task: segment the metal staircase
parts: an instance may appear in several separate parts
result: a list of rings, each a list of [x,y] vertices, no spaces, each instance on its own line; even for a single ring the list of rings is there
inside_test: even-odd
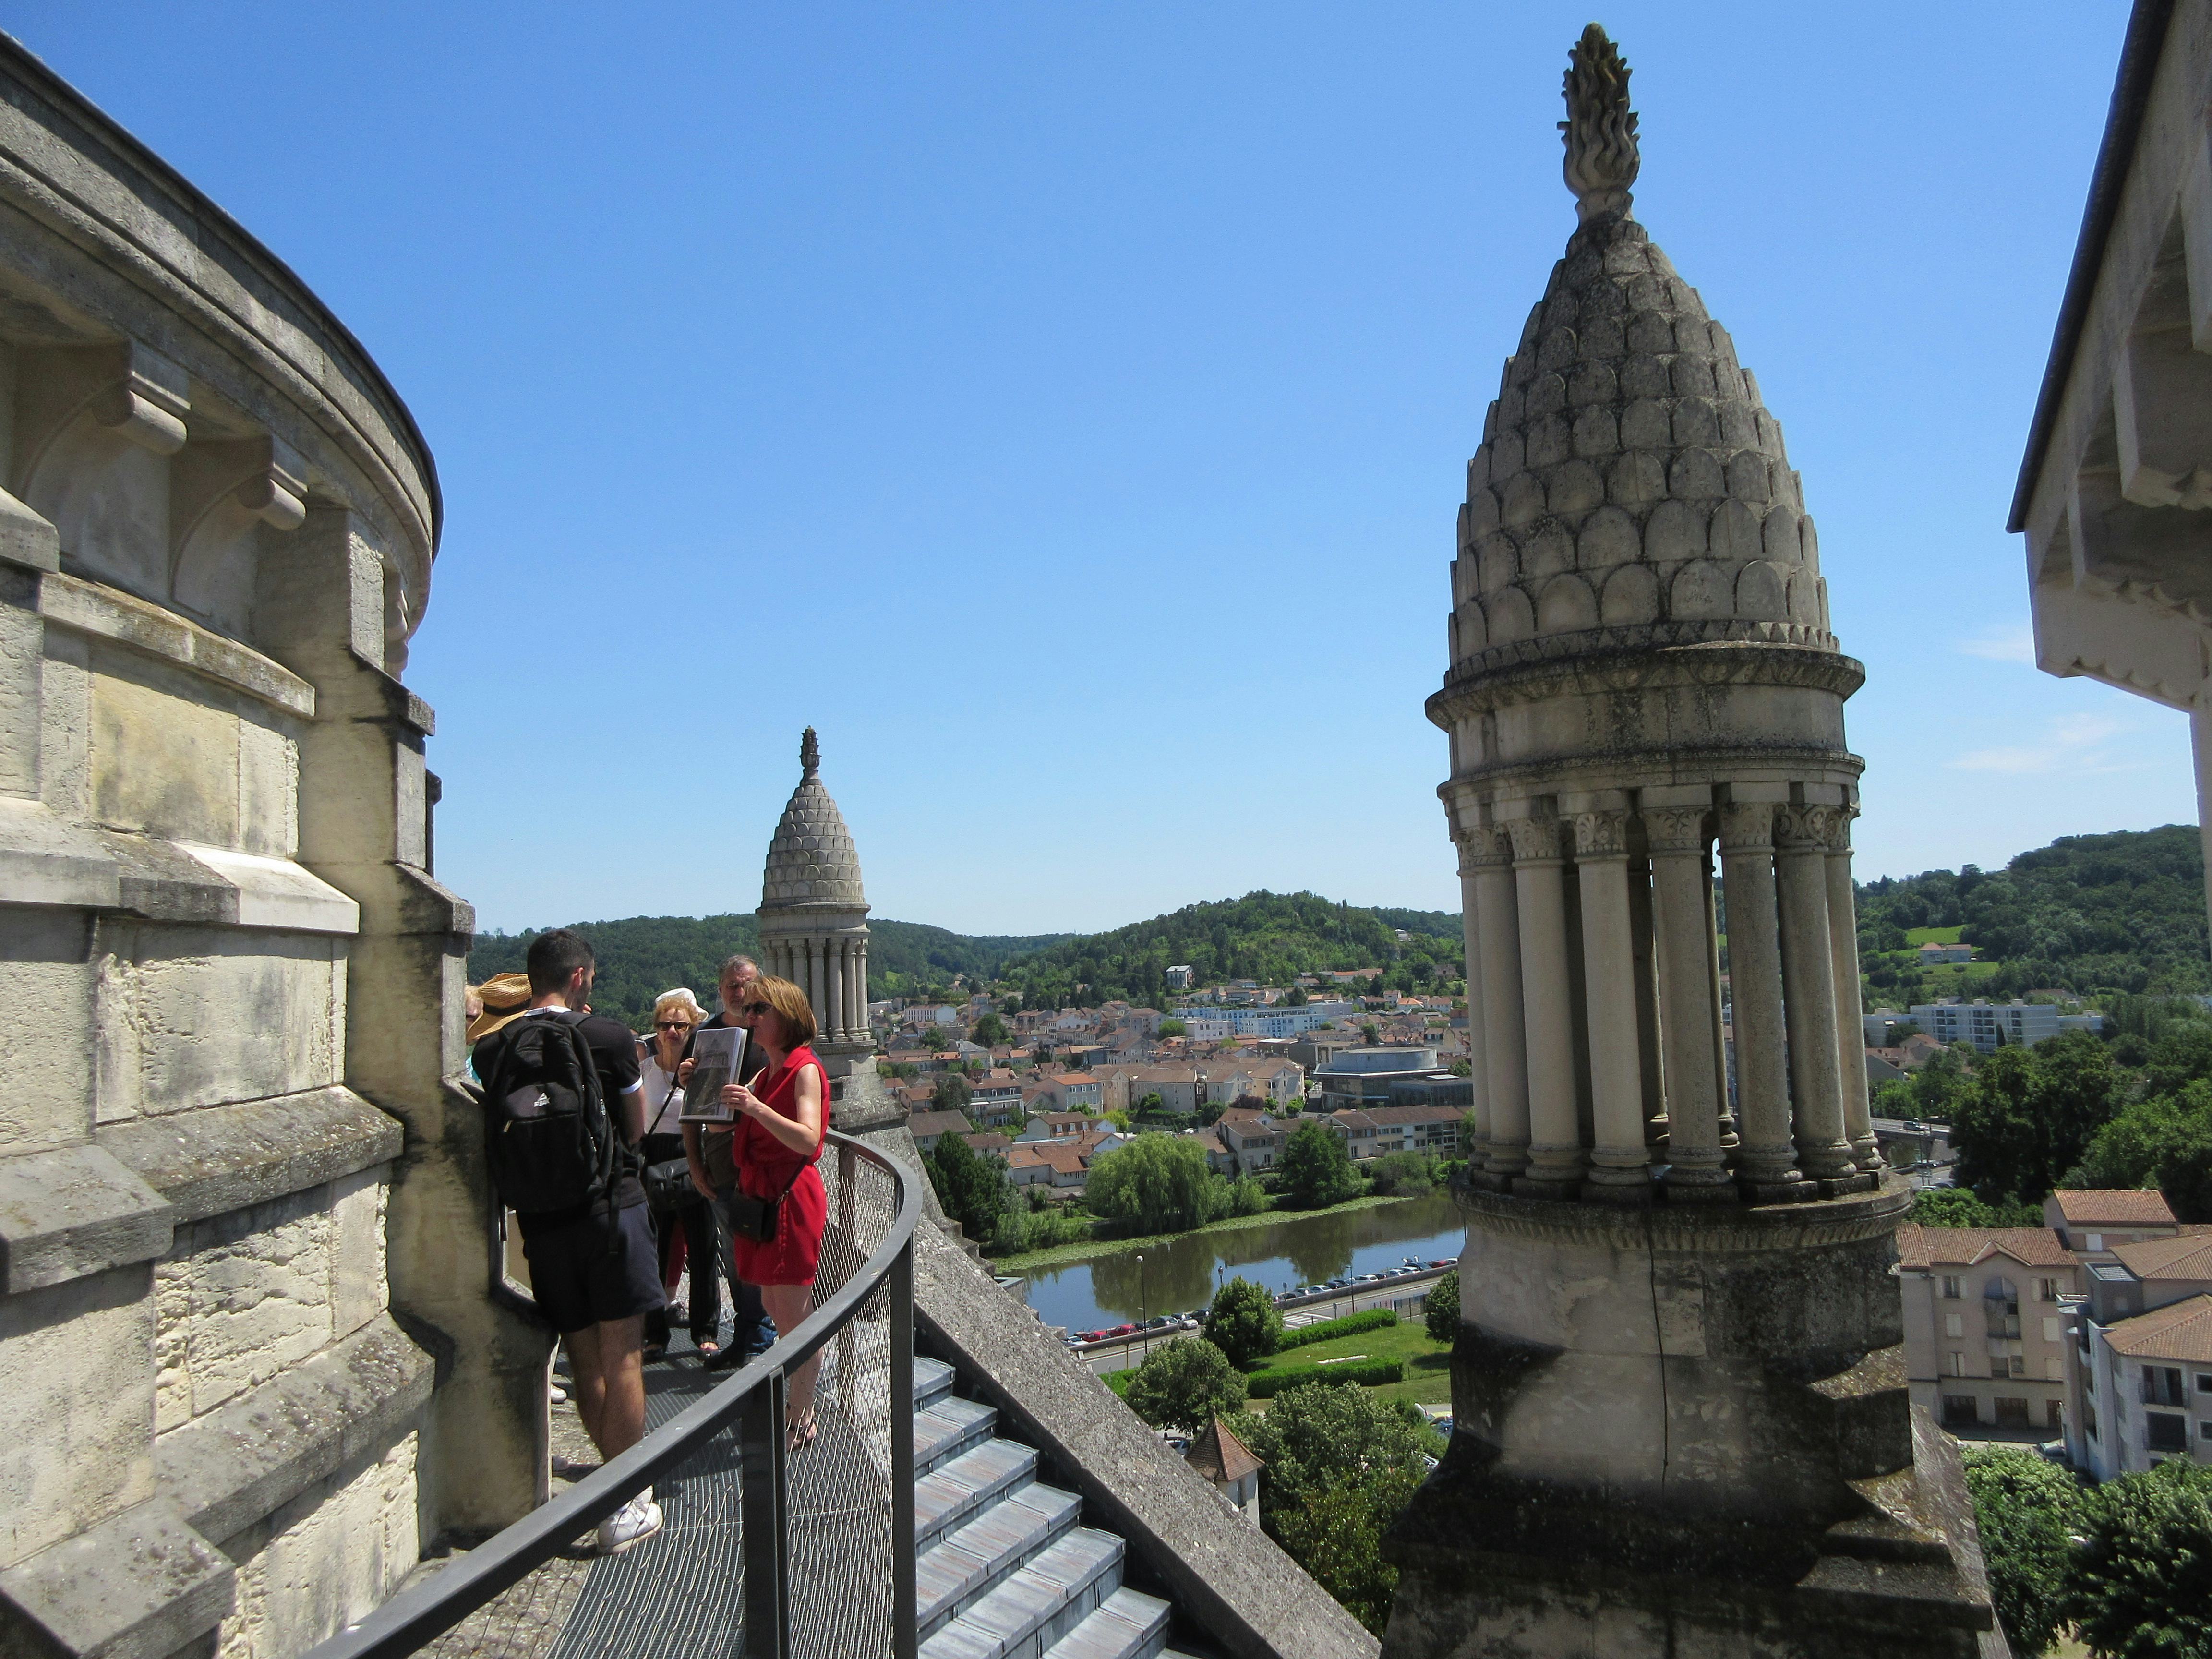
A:
[[[1170,1605],[1122,1584],[1125,1544],[1119,1536],[1079,1525],[1080,1498],[1036,1480],[1037,1452],[998,1436],[995,1408],[955,1396],[951,1366],[917,1357],[915,1367],[918,1625],[922,1659],[1188,1659],[1167,1647]]]

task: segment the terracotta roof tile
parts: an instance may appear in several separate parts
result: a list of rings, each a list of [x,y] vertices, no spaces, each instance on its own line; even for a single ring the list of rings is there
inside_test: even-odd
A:
[[[2056,1232],[2049,1229],[2021,1228],[1990,1229],[1931,1227],[1909,1223],[1899,1227],[1896,1237],[1901,1267],[1924,1269],[1938,1265],[1945,1267],[1972,1266],[1996,1254],[2003,1254],[2024,1266],[2063,1267],[2078,1267],[2078,1258],[2059,1243]]]
[[[2081,1189],[2059,1191],[2051,1195],[2069,1226],[2091,1227],[2100,1225],[2115,1226],[2174,1225],[2176,1219],[2162,1194],[2154,1190]]]
[[[2154,1279],[2212,1280],[2212,1237],[2189,1235],[2181,1237],[2116,1245],[2111,1253],[2140,1279]]]
[[[1185,1462],[1215,1484],[1225,1484],[1243,1478],[1264,1467],[1217,1414],[1193,1443]]]
[[[2212,1295],[2200,1295],[2110,1326],[2104,1334],[2115,1352],[2134,1357],[2177,1360],[2191,1364],[2212,1364]]]

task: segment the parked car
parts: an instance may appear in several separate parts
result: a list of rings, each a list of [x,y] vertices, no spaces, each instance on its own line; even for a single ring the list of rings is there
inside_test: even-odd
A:
[[[1079,1334],[1075,1340],[1082,1343],[1096,1342],[1103,1339],[1106,1334],[1101,1330],[1091,1330]]]
[[[1139,1328],[1136,1324],[1125,1322],[1106,1332],[1105,1335],[1110,1338],[1122,1337],[1136,1334]]]
[[[1455,1265],[1453,1261],[1448,1259],[1435,1259],[1426,1264],[1430,1268],[1449,1268]]]

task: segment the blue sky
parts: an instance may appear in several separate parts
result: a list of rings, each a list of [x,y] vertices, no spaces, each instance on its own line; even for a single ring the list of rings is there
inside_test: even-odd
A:
[[[439,711],[440,872],[493,926],[752,908],[763,853],[812,723],[880,915],[985,933],[1101,927],[1263,885],[1371,902],[1457,908],[1454,861],[1433,790],[1447,763],[1420,704],[1441,678],[1455,507],[1500,366],[1574,223],[1559,170],[1559,73],[1587,11],[1550,4],[1115,4],[338,7],[31,2],[9,7],[5,27],[259,234],[343,316],[408,398],[439,458],[447,508],[442,552],[407,677]],[[1869,673],[1847,717],[1866,775],[1861,875],[2002,860],[2055,836],[2195,818],[2184,717],[2029,665],[2021,549],[2002,526],[2109,94],[2125,7],[2050,0],[2008,7],[1615,4],[1601,14],[1632,64],[1645,155],[1636,211],[1732,334],[1784,427],[1817,521],[1837,632]],[[567,716],[586,797],[549,805],[506,738],[533,702]]]

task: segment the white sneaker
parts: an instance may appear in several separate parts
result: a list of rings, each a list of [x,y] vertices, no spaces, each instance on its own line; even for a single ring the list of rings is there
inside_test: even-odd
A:
[[[663,1529],[663,1512],[653,1498],[649,1486],[598,1525],[597,1543],[599,1554],[617,1556]]]

